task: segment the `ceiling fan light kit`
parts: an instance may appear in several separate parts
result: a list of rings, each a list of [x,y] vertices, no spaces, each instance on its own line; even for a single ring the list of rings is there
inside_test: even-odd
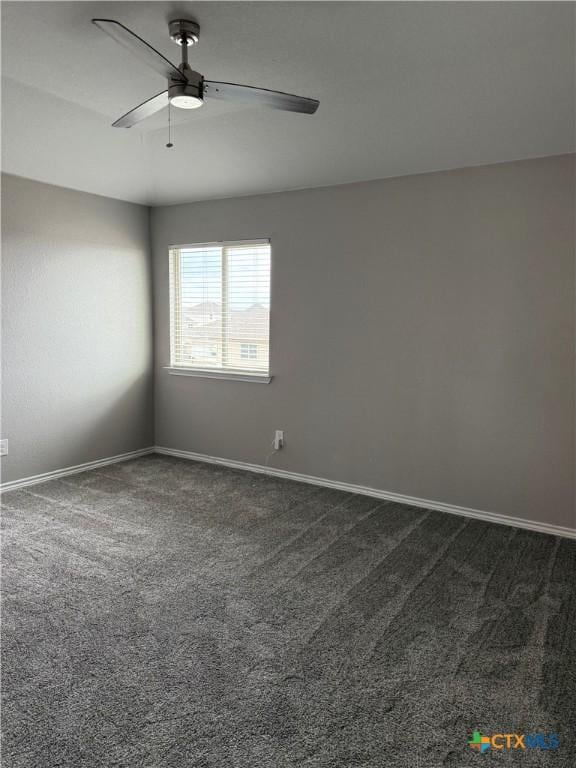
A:
[[[203,99],[198,95],[194,93],[192,88],[189,86],[181,84],[175,84],[169,88],[169,99],[172,106],[183,109],[193,109],[201,107],[203,104]]]
[[[149,99],[131,110],[113,123],[113,127],[130,127],[170,105],[183,109],[195,109],[201,107],[206,99],[220,99],[306,114],[314,114],[320,103],[316,100],[276,91],[231,83],[205,80],[201,74],[191,69],[188,62],[188,49],[199,42],[200,28],[194,20],[178,19],[169,22],[169,36],[181,49],[181,62],[177,67],[152,46],[120,22],[109,19],[92,19],[93,24],[167,79],[167,89]]]

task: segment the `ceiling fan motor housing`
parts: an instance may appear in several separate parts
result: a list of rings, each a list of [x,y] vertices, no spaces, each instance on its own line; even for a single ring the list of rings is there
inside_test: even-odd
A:
[[[170,102],[176,106],[187,108],[201,105],[203,100],[203,78],[201,74],[192,70],[186,65],[181,65],[180,69],[187,80],[181,81],[174,79],[170,79],[168,85],[168,94]]]

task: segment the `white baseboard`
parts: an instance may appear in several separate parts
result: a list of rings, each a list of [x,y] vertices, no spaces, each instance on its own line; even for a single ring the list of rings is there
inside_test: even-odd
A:
[[[216,457],[203,454],[155,446],[65,468],[5,483],[0,486],[0,491],[5,492],[45,482],[50,480],[125,461],[154,453],[223,466],[292,480],[310,484],[359,494],[422,508],[435,510],[457,515],[559,536],[576,539],[576,529],[538,522],[500,514],[483,511],[432,500],[409,496],[379,489],[302,474],[272,467]]]
[[[121,462],[147,455],[155,452],[154,446],[126,453],[65,468],[5,483],[0,486],[0,491],[5,492],[45,482],[54,479]]]
[[[154,451],[159,454],[207,463],[221,465],[232,468],[289,479],[301,482],[374,497],[422,508],[435,510],[494,523],[516,527],[553,535],[576,539],[576,529],[528,520],[520,518],[463,507],[451,504],[424,499],[368,487],[311,476],[271,467],[215,457],[197,453],[156,446]]]

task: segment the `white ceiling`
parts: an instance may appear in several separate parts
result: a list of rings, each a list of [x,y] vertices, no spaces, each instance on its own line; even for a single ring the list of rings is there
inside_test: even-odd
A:
[[[161,204],[350,182],[574,151],[575,5],[571,3],[527,2],[416,3],[410,2],[2,2],[3,169],[7,172],[81,190],[149,204]],[[209,79],[230,81],[286,91],[321,99],[315,117],[212,102],[191,113],[174,111],[173,150],[166,149],[166,111],[130,130],[110,128],[111,121],[163,88],[163,80],[89,23],[92,17],[117,18],[175,61],[180,51],[168,38],[166,22],[173,17],[194,17],[201,25],[200,45],[192,49],[192,65]]]

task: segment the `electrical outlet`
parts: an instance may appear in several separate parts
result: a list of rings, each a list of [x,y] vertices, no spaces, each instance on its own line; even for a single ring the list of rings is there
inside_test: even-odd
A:
[[[8,439],[4,439],[0,440],[0,456],[3,456],[8,454]]]
[[[284,447],[284,430],[276,430],[274,440],[274,450],[278,451]]]

